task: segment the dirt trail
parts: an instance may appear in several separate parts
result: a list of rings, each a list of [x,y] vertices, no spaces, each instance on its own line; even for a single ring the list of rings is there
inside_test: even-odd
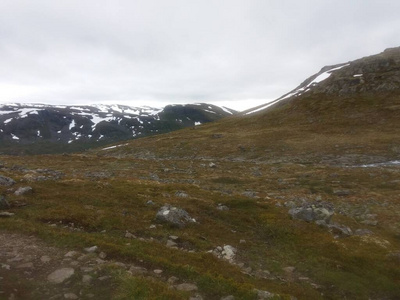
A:
[[[104,268],[107,262],[99,258],[97,254],[93,253],[80,253],[76,251],[68,251],[46,245],[44,242],[35,237],[16,233],[11,233],[0,231],[0,299],[14,300],[23,299],[107,299],[110,295],[110,276],[106,276]],[[104,286],[108,286],[107,290]]]

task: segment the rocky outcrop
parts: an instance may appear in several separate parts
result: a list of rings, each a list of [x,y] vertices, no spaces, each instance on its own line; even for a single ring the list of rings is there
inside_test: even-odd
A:
[[[190,217],[190,215],[184,210],[180,208],[174,207],[168,204],[167,204],[163,206],[162,206],[156,215],[156,219],[160,222],[162,222],[170,224],[170,225],[182,228],[183,227],[190,223],[196,223],[195,219]]]
[[[294,207],[289,210],[289,214],[291,215],[293,219],[297,219],[309,222],[315,222],[329,224],[332,217],[334,213],[334,209],[332,204],[327,202],[315,202],[313,203],[306,203],[301,206]]]

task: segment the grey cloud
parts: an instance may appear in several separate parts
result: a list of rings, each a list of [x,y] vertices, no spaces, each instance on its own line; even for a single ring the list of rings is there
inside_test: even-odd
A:
[[[400,21],[396,13],[400,10],[399,1],[319,1],[315,0],[295,1],[232,0],[228,1],[162,1],[92,1],[22,1],[1,1],[0,36],[0,102],[21,101],[40,101],[48,103],[74,103],[109,101],[129,103],[156,101],[161,103],[205,101],[209,102],[230,101],[235,105],[239,103],[250,103],[249,99],[271,100],[285,93],[325,65],[343,62],[379,52],[388,47],[398,46],[400,42]]]

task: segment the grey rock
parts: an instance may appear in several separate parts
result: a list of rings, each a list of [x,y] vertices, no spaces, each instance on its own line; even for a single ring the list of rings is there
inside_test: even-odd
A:
[[[5,196],[0,195],[0,209],[6,209],[10,208],[10,206],[8,202],[5,197]]]
[[[92,276],[85,274],[87,275],[83,275],[82,279],[82,283],[86,284],[90,284],[93,278],[92,277]]]
[[[210,169],[211,168],[217,168],[217,165],[215,163],[211,162],[209,164]]]
[[[17,182],[11,178],[4,176],[0,175],[0,186],[11,186],[15,184]]]
[[[14,193],[15,195],[19,196],[24,195],[30,193],[34,192],[33,191],[32,187],[28,186],[24,187],[21,187],[17,189]]]
[[[51,283],[57,284],[61,283],[65,281],[73,276],[75,272],[73,268],[62,268],[56,270],[50,274],[48,275],[47,280]]]
[[[51,258],[49,256],[45,255],[40,258],[40,259],[42,263],[47,263],[51,261]]]
[[[168,277],[167,283],[171,285],[175,284],[179,279],[177,277],[173,276],[172,275],[169,279]]]
[[[328,224],[330,223],[330,220],[334,213],[333,205],[327,202],[315,202],[313,203],[306,203],[301,206],[290,208],[289,213],[293,219],[303,220],[308,222],[323,221]]]
[[[228,295],[230,296],[226,296],[219,299],[221,300],[235,300],[235,297],[232,295]]]
[[[156,219],[161,222],[164,222],[177,227],[182,228],[187,224],[190,223],[195,223],[196,221],[195,219],[191,218],[189,214],[184,210],[180,208],[174,207],[170,205],[164,205],[164,206],[160,208],[156,215]]]
[[[222,247],[219,246],[214,249],[215,250],[210,251],[217,257],[228,261],[232,263],[233,263],[237,252],[237,249],[230,245],[225,245]]]
[[[70,251],[68,252],[63,256],[66,257],[73,257],[77,255],[79,253],[75,251]]]
[[[157,275],[159,275],[163,273],[163,270],[159,269],[156,269],[152,271]]]
[[[151,200],[149,200],[145,203],[148,205],[154,205],[155,203]]]
[[[197,291],[198,289],[197,285],[189,283],[183,283],[178,285],[177,284],[176,289],[180,291],[184,291],[188,292]]]

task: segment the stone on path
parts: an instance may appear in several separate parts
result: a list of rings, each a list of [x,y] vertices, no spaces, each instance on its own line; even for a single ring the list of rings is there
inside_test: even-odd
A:
[[[51,283],[58,284],[63,282],[73,276],[75,272],[73,268],[62,268],[56,270],[50,274],[48,275],[47,280]]]

